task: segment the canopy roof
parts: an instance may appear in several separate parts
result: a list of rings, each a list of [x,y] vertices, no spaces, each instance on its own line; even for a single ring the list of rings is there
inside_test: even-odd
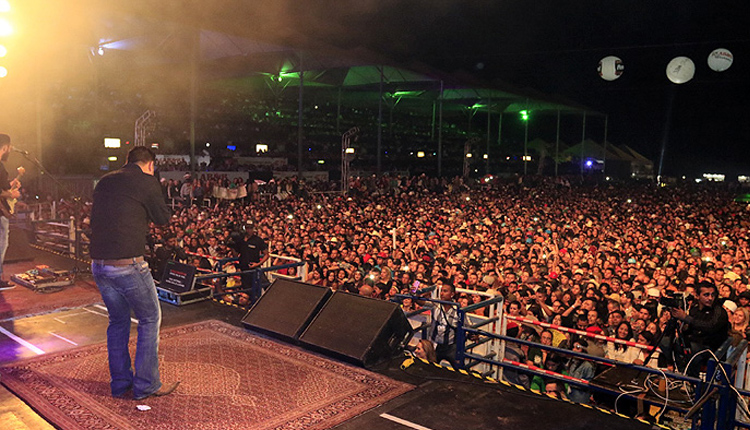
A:
[[[526,89],[522,90],[501,82],[484,82],[464,73],[451,74],[430,68],[422,64],[401,64],[362,48],[345,50],[307,40],[302,48],[264,41],[213,30],[195,30],[179,24],[133,17],[115,20],[107,25],[107,35],[100,38],[99,47],[107,51],[120,51],[129,59],[142,65],[187,62],[194,57],[200,62],[201,77],[218,85],[238,89],[266,86],[271,78],[285,86],[299,85],[301,72],[304,87],[328,87],[356,93],[355,102],[378,102],[382,80],[382,91],[397,103],[411,100],[411,108],[431,108],[434,101],[442,99],[446,110],[471,109],[493,113],[530,111],[556,111],[598,113],[581,105]],[[331,97],[340,97],[336,92],[331,92]],[[196,41],[199,49],[195,52]]]

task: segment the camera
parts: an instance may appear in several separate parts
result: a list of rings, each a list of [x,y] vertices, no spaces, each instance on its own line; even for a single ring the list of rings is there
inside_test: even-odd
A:
[[[686,309],[693,299],[692,296],[682,293],[670,291],[665,291],[663,296],[659,297],[659,303],[667,308],[671,308]]]

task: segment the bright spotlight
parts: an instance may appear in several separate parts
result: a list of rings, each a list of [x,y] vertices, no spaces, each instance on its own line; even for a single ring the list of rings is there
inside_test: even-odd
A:
[[[591,160],[587,160],[585,164],[586,164],[586,167],[592,167],[593,163],[593,161]]]
[[[6,68],[1,66],[0,67],[0,78],[3,78],[7,76],[8,72]]]
[[[0,45],[0,58],[5,57],[7,54],[7,49],[2,45]]]
[[[349,147],[345,149],[345,153],[348,154],[353,154],[355,153],[355,149],[353,147]]]
[[[99,56],[103,56],[105,52],[105,51],[104,47],[100,46],[99,45],[97,52]]]
[[[417,158],[424,158],[425,156],[425,155],[424,151],[418,151],[417,154]]]
[[[104,147],[107,148],[120,148],[121,146],[121,140],[118,138],[104,138]]]
[[[112,162],[116,162],[118,159],[118,157],[114,156],[110,156],[109,158],[108,156],[108,161]]]
[[[3,18],[0,18],[0,37],[3,37],[11,35],[13,33],[13,29],[10,23],[10,22]]]
[[[10,4],[8,0],[0,0],[0,13],[2,13],[9,12],[11,8]]]

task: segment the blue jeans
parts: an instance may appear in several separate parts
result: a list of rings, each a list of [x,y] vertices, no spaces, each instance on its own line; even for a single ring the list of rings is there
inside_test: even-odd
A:
[[[141,262],[123,266],[100,265],[95,262],[91,264],[93,275],[109,314],[109,323],[107,331],[107,339],[111,392],[113,396],[120,396],[132,388],[134,397],[148,395],[159,390],[161,385],[158,363],[158,354],[159,332],[161,320],[161,310],[155,285],[147,263]],[[138,321],[138,332],[134,373],[128,347],[131,323],[131,309]]]
[[[5,255],[8,247],[9,229],[9,220],[4,216],[0,215],[0,278],[1,280],[3,271],[2,266],[4,262]]]

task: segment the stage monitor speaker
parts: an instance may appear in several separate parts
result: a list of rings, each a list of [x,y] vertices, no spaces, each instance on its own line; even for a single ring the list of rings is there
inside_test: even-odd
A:
[[[277,278],[243,318],[242,323],[246,328],[257,331],[288,341],[296,342],[299,337],[332,294],[332,291],[328,288],[285,279]]]
[[[411,333],[411,327],[402,310],[397,303],[370,298],[348,293],[336,292],[323,308],[300,338],[300,342],[306,347],[358,365],[367,367],[392,357],[395,352],[402,348],[405,341]]]
[[[33,260],[34,256],[33,251],[29,243],[28,233],[26,229],[11,225],[9,230],[8,247],[5,257],[4,262],[8,263],[12,262]]]

